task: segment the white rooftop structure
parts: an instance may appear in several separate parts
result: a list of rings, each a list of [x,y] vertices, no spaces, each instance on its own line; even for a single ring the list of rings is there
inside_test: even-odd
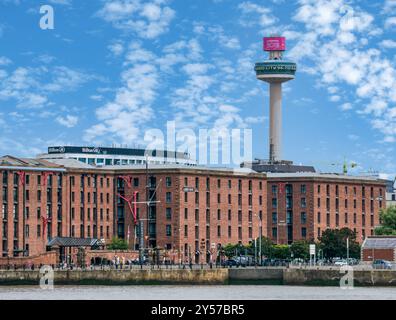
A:
[[[147,158],[148,164],[178,164],[188,166],[196,166],[196,161],[190,158],[188,153],[168,151],[158,150],[150,150],[135,148],[94,147],[74,146],[56,146],[54,147],[49,147],[47,153],[38,155],[38,159],[52,160],[63,159],[73,159],[89,165],[101,167],[114,166],[139,165],[145,164]]]

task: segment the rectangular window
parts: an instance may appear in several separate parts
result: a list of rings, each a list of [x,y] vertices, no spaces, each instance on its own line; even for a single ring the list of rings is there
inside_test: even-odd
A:
[[[166,227],[166,236],[168,237],[172,236],[172,226],[169,224],[167,224]]]
[[[171,177],[166,177],[166,187],[171,187],[172,186],[172,182]]]
[[[307,185],[303,184],[301,186],[301,193],[304,194],[306,193],[306,186]]]
[[[166,203],[171,203],[172,201],[172,193],[170,192],[166,192]]]
[[[275,227],[273,228],[272,229],[272,238],[277,238],[277,228]]]
[[[301,198],[301,206],[302,208],[306,208],[306,198]]]
[[[306,212],[301,212],[301,224],[306,224],[307,219]]]
[[[172,218],[172,213],[171,208],[166,208],[166,218],[167,220],[171,220]]]
[[[272,214],[272,224],[277,224],[277,214],[278,213],[274,212]]]
[[[301,234],[302,238],[306,238],[307,234],[306,229],[307,228],[303,227],[301,229]]]

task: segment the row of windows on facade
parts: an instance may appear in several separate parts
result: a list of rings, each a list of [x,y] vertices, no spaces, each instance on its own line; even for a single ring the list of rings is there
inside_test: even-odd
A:
[[[157,183],[156,182],[156,177],[149,177],[148,183],[149,187],[156,187]],[[121,178],[117,178],[117,188],[125,188],[125,180]],[[172,187],[172,177],[165,177],[165,187]],[[139,186],[139,178],[132,178],[132,184],[135,188]],[[195,187],[197,191],[200,187],[200,178],[196,177],[195,180]],[[184,187],[190,187],[188,177],[184,177]],[[206,178],[206,189],[210,191],[210,178]],[[248,190],[251,191],[253,187],[252,180],[249,180],[248,185]],[[222,179],[217,179],[217,187],[220,188],[222,187]],[[238,190],[241,191],[242,189],[242,180],[238,180]],[[232,180],[228,179],[227,183],[229,189],[232,189]],[[262,181],[259,181],[259,190],[263,189]]]
[[[259,219],[262,219],[262,210],[260,210],[258,215],[254,214],[249,209],[248,214],[248,221],[253,223],[253,216],[255,216]],[[169,208],[165,208],[165,217],[168,221],[172,219],[172,208],[167,207]],[[118,215],[117,215],[119,219],[123,219],[125,216],[125,212],[124,208],[118,208]],[[151,206],[150,215],[149,219],[156,219],[156,208]],[[195,221],[197,224],[200,220],[200,210],[195,208]],[[211,215],[210,210],[206,210],[206,222],[209,223],[211,222]],[[243,217],[242,210],[238,210],[238,222],[243,222]],[[189,212],[188,214],[189,209],[185,207],[184,212],[184,219],[187,220],[189,219]],[[217,220],[222,220],[222,212],[219,208],[217,211]],[[228,209],[228,215],[227,217],[228,221],[232,221],[232,211]],[[136,208],[137,215],[137,219],[140,220],[140,208]]]
[[[293,224],[293,213],[289,210],[286,215],[286,223],[289,224]],[[300,224],[306,224],[307,222],[307,216],[306,212],[301,212],[300,215]],[[277,224],[278,222],[278,215],[275,211],[272,214],[272,224]],[[335,218],[335,222],[336,226],[340,226],[340,215],[336,213]],[[329,213],[327,213],[326,216],[326,222],[327,226],[331,226],[330,225],[331,218]],[[344,213],[344,224],[348,224],[349,222],[349,218],[348,213]],[[362,225],[365,226],[366,220],[366,215],[362,213],[361,219],[362,217]],[[370,222],[371,226],[374,226],[374,216],[372,213],[370,216]],[[319,211],[317,214],[317,223],[321,223],[321,214]],[[353,215],[353,223],[356,224],[357,222],[357,215],[355,212]]]
[[[340,226],[340,214],[336,213],[335,218],[335,222],[336,226]],[[331,217],[329,213],[327,213],[326,216],[326,225],[330,227],[331,221]],[[366,226],[366,214],[362,213],[361,218],[362,226]],[[345,212],[344,217],[344,224],[348,224],[349,222],[349,214]],[[373,220],[375,219],[373,214],[370,214],[370,226],[374,226],[375,221]],[[319,211],[317,214],[317,223],[321,223],[321,214]],[[357,224],[357,215],[355,212],[353,215],[353,224]]]
[[[366,236],[366,229],[361,229],[361,236],[362,240],[364,240]],[[317,236],[320,237],[321,237],[322,231],[320,227],[318,227],[317,230]],[[370,234],[371,236],[374,235],[374,229],[370,229]],[[357,229],[355,228],[353,228],[353,232],[356,233],[357,233]]]
[[[260,210],[258,214],[254,214],[250,209],[248,212],[248,220],[249,222],[253,222],[253,216],[254,216],[259,220],[263,219],[262,218],[262,210]],[[200,211],[199,209],[195,209],[195,221],[197,224],[200,220]],[[208,208],[206,211],[206,222],[210,224],[211,218],[211,212]],[[238,222],[242,222],[243,220],[243,215],[242,210],[238,210],[237,214],[238,216]],[[187,220],[189,219],[189,209],[185,207],[184,212],[184,219]],[[227,212],[227,219],[228,221],[232,221],[232,211],[230,208]],[[222,212],[219,208],[217,211],[217,220],[222,220]]]
[[[165,202],[169,204],[172,203],[172,192],[166,192],[165,197]],[[210,204],[210,193],[206,192],[206,204],[209,208]],[[251,194],[249,194],[248,197],[248,205],[251,206],[253,205],[253,198]],[[199,205],[199,194],[197,191],[195,194],[195,203]],[[242,196],[240,193],[238,196],[238,205],[242,207]],[[118,198],[117,202],[122,205],[125,204],[125,200],[123,198],[119,197]],[[152,202],[156,200],[156,194],[153,193],[151,197],[149,194],[149,198]],[[184,192],[184,202],[188,202],[188,192]],[[220,204],[221,202],[221,193],[217,194],[217,203]],[[232,204],[232,197],[229,193],[227,200],[228,198],[228,204]],[[259,195],[259,205],[263,205],[263,197]],[[140,194],[138,192],[136,195],[136,201],[138,202],[140,198]],[[73,200],[73,194],[72,196],[72,202]]]
[[[206,192],[206,205],[210,207],[210,192]],[[253,205],[253,198],[252,194],[248,194],[248,205],[251,206]],[[227,198],[227,202],[230,206],[232,203],[232,195],[228,193]],[[199,204],[199,193],[195,191],[195,204]],[[238,194],[238,201],[237,201],[239,206],[242,206],[242,194]],[[188,192],[184,192],[184,202],[188,202]],[[221,202],[221,195],[219,192],[217,195],[217,203],[220,204]],[[259,197],[259,205],[263,205],[263,197],[261,194]]]
[[[56,179],[58,188],[62,188],[63,175],[61,174],[53,175],[55,174],[48,174],[47,176],[35,175],[36,179],[36,183],[38,186],[42,185],[42,180],[45,176],[47,180],[45,184],[49,187],[53,187],[53,180]],[[92,182],[92,187],[96,188],[98,185],[98,178],[97,174],[92,177],[84,175],[80,175],[80,185],[81,187],[85,186],[85,180],[87,186],[90,187]],[[99,177],[99,186],[104,188],[104,182],[106,179],[106,187],[110,187],[110,177]],[[8,182],[10,174],[6,171],[3,171],[2,179],[3,185],[8,185]],[[17,172],[12,174],[13,180],[13,185],[19,185],[20,180],[20,176]],[[30,185],[30,174],[25,174],[24,178],[24,182],[26,186]],[[75,182],[76,178],[75,176],[70,176],[71,186],[75,186]]]
[[[166,225],[166,236],[170,237],[171,235],[172,237],[172,225]],[[199,227],[200,226],[195,226],[194,233],[195,239],[199,239],[200,238]],[[237,227],[238,233],[238,239],[242,239],[243,231],[242,226],[238,226],[240,227]],[[222,233],[222,228],[219,224],[217,227],[217,237],[220,238],[223,236]],[[210,239],[211,237],[211,231],[209,226],[207,226],[206,229],[206,239]],[[188,238],[189,234],[188,235],[188,230],[189,226],[188,225],[184,225],[184,231],[183,233],[185,238]],[[232,226],[228,226],[227,229],[227,234],[228,238],[232,238]],[[252,227],[248,227],[248,236],[250,239],[253,238],[253,229]]]
[[[197,176],[195,179],[195,189],[199,189],[200,184],[200,180]],[[210,184],[211,180],[210,178],[206,178],[206,189],[210,191]],[[227,182],[228,189],[232,189],[233,185],[232,179],[228,179]],[[253,184],[252,180],[248,180],[248,190],[252,192]],[[243,184],[241,179],[239,179],[238,182],[238,190],[242,192],[242,186]],[[222,185],[222,179],[217,179],[217,188],[221,189]],[[188,180],[187,176],[184,179],[184,185],[185,187],[189,187]],[[259,181],[259,190],[263,190],[263,185],[262,181]]]
[[[367,202],[365,201],[367,200],[363,199],[361,201],[361,205],[363,212],[365,211]],[[328,197],[326,200],[326,209],[329,210],[330,210],[331,204],[330,200]],[[339,199],[336,198],[335,201],[335,209],[338,210],[340,206],[339,203],[340,205]],[[373,212],[374,212],[374,200],[370,200],[370,211]],[[344,208],[347,209],[349,204],[348,199],[345,199],[344,202]],[[320,208],[321,206],[321,198],[317,198],[317,207]],[[353,201],[353,208],[356,209],[357,209],[357,201],[355,198]],[[379,199],[378,200],[379,208],[382,208],[383,204],[383,201]]]
[[[307,237],[307,228],[305,227],[301,227],[300,230],[300,237],[304,239],[308,238]],[[278,229],[277,227],[273,227],[271,230],[271,234],[273,239],[277,239],[278,235]],[[292,240],[292,236],[290,234],[288,237],[288,240]],[[292,233],[292,232],[293,231],[289,232]]]
[[[86,234],[89,239],[91,236],[91,226],[86,226],[82,224],[80,226],[80,237],[84,238],[85,234],[85,228],[86,230]],[[3,240],[8,238],[8,223],[3,221],[2,230],[2,234]],[[19,224],[16,222],[14,222],[13,233],[13,238],[19,238]],[[48,223],[46,228],[46,232],[48,239],[52,239],[52,224]],[[36,235],[39,239],[42,235],[42,224],[38,224],[36,227]],[[25,228],[25,237],[30,239],[30,225],[26,223]],[[58,222],[57,231],[57,236],[60,237],[62,236],[62,224]],[[102,239],[104,236],[104,227],[99,225],[99,234]],[[92,233],[94,237],[97,237],[97,226],[92,226]],[[106,225],[106,238],[110,239],[110,227]],[[71,227],[71,236],[74,237],[76,236],[75,227],[73,224]]]
[[[13,202],[19,202],[19,188],[15,187],[13,190],[12,196]],[[7,203],[8,201],[8,187],[3,187],[2,194],[3,203]],[[47,196],[46,198],[48,203],[51,203],[53,199],[53,194],[54,194],[51,188],[47,188]],[[59,188],[56,194],[57,198],[57,202],[60,203],[62,202],[62,190],[60,189]],[[25,190],[25,201],[29,201],[33,199],[31,199],[31,194],[30,190]],[[36,201],[41,201],[42,199],[42,192],[41,190],[37,190],[36,195]]]
[[[19,206],[14,204],[13,206],[12,215],[14,220],[16,221],[20,218],[19,215]],[[8,220],[8,204],[3,203],[2,208],[2,219],[4,220]],[[46,209],[46,217],[52,218],[52,206],[47,204]],[[57,217],[60,222],[62,219],[62,207],[59,205],[57,208]],[[25,219],[29,219],[30,217],[30,207],[25,207]],[[36,208],[37,215],[37,219],[41,219],[41,207]]]
[[[6,171],[3,171],[2,177],[2,181],[3,185],[8,185],[9,179],[10,174]],[[19,185],[21,177],[18,173],[14,173],[12,174],[13,184],[15,185]],[[46,178],[47,179],[46,183],[47,187],[52,187],[53,183],[53,175],[47,175]],[[59,175],[55,175],[57,183],[57,187],[60,188],[62,187],[62,176],[60,173]],[[30,176],[29,174],[25,174],[24,179],[24,184],[27,186],[31,185],[30,184]],[[36,181],[39,186],[42,184],[42,176],[40,175],[36,175]]]
[[[87,192],[81,191],[80,195],[80,199],[81,203],[84,203],[85,197],[87,194],[87,202],[91,204],[91,198],[93,203],[97,203],[98,201],[97,196],[97,192]],[[4,203],[8,201],[8,188],[3,186],[2,198]],[[18,188],[13,188],[13,201],[18,203],[19,199],[19,192]],[[52,202],[53,198],[53,194],[52,189],[47,189],[47,202]],[[42,193],[41,189],[36,191],[36,196],[35,201],[42,201]],[[25,190],[25,201],[29,201],[34,199],[31,199],[31,194],[30,190]],[[57,202],[60,203],[62,202],[62,191],[58,190],[56,194],[57,196]],[[104,193],[99,193],[99,202],[104,204]],[[106,204],[110,203],[110,193],[106,193]],[[76,201],[75,200],[75,192],[72,190],[71,197],[72,202]]]
[[[286,197],[286,209],[290,209],[293,208],[293,198],[291,197]],[[300,201],[300,206],[301,208],[305,208],[307,207],[307,203],[306,198],[301,198]],[[272,208],[277,208],[278,206],[278,202],[279,202],[278,198],[272,198]],[[331,204],[331,200],[328,198],[326,198],[326,209],[330,211]],[[340,203],[338,198],[334,199],[335,203],[335,209],[338,210],[340,206],[339,203]],[[362,210],[366,210],[366,200],[362,198],[361,202],[362,206]],[[370,200],[370,208],[371,212],[374,212],[374,200]],[[348,209],[348,199],[344,199],[344,208]],[[321,206],[321,198],[317,198],[317,207],[320,208]],[[353,208],[356,209],[357,207],[357,201],[355,198],[353,201]],[[383,204],[382,200],[378,200],[379,206],[381,209]]]
[[[8,220],[8,205],[3,203],[2,208],[2,220]],[[13,214],[13,219],[17,221],[19,218],[19,205],[13,205],[13,209],[12,216]],[[52,218],[52,206],[47,204],[46,209],[46,217]],[[62,206],[58,205],[57,210],[57,217],[58,221],[62,221]],[[30,216],[30,207],[25,207],[25,219],[29,220]],[[97,208],[92,208],[92,216],[94,221],[98,220],[97,219]],[[41,219],[41,207],[36,207],[36,215],[37,219]],[[80,220],[85,222],[84,208],[80,208]],[[99,212],[99,217],[102,222],[104,219],[104,209],[100,207]],[[88,221],[92,220],[91,219],[91,208],[86,208],[87,213],[86,216]],[[106,220],[109,221],[110,219],[110,211],[108,207],[106,210]],[[71,210],[71,219],[74,220],[75,218],[75,210],[74,206]]]
[[[293,192],[293,185],[289,184],[286,184],[285,187],[286,194],[292,194]],[[307,188],[305,184],[301,184],[300,187],[300,192],[301,194],[305,194],[307,190]],[[279,185],[272,185],[272,193],[274,194],[278,194],[279,189]],[[362,197],[366,197],[366,187],[362,185],[361,193]],[[339,185],[335,185],[335,195],[339,197]],[[327,196],[330,196],[330,185],[326,185],[326,192]],[[374,187],[370,187],[370,195],[372,199],[374,196]],[[349,190],[348,186],[344,186],[344,195],[348,195]],[[353,195],[356,196],[357,194],[357,187],[353,187]],[[321,193],[321,185],[317,185],[317,193]],[[379,189],[380,196],[382,196],[382,188]]]

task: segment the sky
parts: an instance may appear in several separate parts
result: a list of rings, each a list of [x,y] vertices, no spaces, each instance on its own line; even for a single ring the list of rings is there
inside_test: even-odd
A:
[[[269,0],[263,1],[199,0],[0,0],[0,154],[29,157],[45,152],[47,147],[57,145],[146,146],[153,128],[166,132],[166,121],[174,121],[177,131],[185,130],[198,134],[200,129],[216,130],[252,129],[253,158],[268,158],[268,85],[255,79],[254,64],[268,57],[262,49],[262,37],[275,34],[287,37],[287,49],[283,59],[297,62],[296,79],[283,85],[283,158],[298,163],[314,165],[322,171],[341,172],[343,162],[358,164],[355,168],[349,168],[350,173],[378,172],[390,178],[396,175],[396,0],[373,1],[357,0]],[[54,15],[54,29],[42,29],[39,24],[46,12],[39,12],[42,5],[51,5]]]

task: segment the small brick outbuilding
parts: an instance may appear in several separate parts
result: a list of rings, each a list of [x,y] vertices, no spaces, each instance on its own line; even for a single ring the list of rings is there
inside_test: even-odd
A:
[[[372,262],[375,260],[380,259],[389,261],[396,262],[396,236],[368,236],[364,241],[362,245],[362,254],[361,252],[363,262]]]

